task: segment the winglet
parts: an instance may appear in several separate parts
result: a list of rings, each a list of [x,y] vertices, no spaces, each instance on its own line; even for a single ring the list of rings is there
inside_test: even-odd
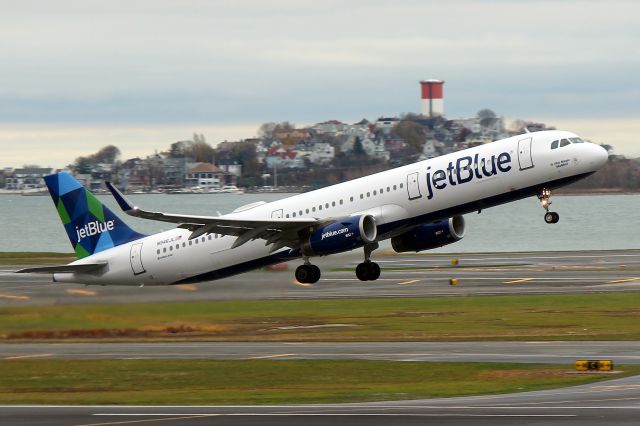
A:
[[[123,211],[128,213],[133,210],[136,210],[136,207],[129,203],[124,196],[110,181],[106,181],[105,183],[107,187],[113,196],[120,207]]]

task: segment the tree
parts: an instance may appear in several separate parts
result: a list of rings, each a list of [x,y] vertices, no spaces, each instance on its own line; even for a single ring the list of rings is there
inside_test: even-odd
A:
[[[420,152],[425,141],[429,131],[425,126],[413,121],[403,119],[393,127],[392,134],[396,135],[403,139],[406,144],[415,152]]]
[[[274,139],[277,132],[286,132],[291,131],[295,129],[295,124],[288,121],[278,123],[272,122],[268,122],[261,125],[258,131],[258,137],[265,139]]]
[[[96,163],[102,163],[113,164],[120,155],[121,154],[120,149],[113,145],[109,145],[102,148],[97,153],[92,156]]]
[[[168,154],[170,158],[175,159],[180,158],[184,158],[185,156],[186,146],[185,142],[181,141],[177,141],[179,142],[172,143],[170,146],[169,152]]]
[[[360,137],[356,137],[353,146],[353,154],[356,156],[360,157],[362,156],[366,156],[366,152],[364,150]]]
[[[493,126],[497,119],[496,113],[490,109],[486,108],[479,111],[478,110],[477,117],[479,120],[481,126],[485,128]]]

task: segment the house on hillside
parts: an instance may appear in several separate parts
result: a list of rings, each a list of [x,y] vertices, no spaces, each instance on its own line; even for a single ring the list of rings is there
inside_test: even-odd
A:
[[[207,189],[218,188],[227,185],[236,185],[237,181],[237,177],[230,173],[224,171],[211,163],[195,163],[185,174],[185,187],[190,188],[199,187],[206,190]]]
[[[29,168],[18,168],[14,169],[10,176],[6,177],[6,189],[13,190],[30,190],[43,188],[45,187],[44,176],[54,173],[55,169],[49,167],[45,168],[27,167]]]

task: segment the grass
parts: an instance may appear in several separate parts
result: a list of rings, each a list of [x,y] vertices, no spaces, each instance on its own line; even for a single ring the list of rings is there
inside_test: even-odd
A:
[[[0,252],[0,265],[34,265],[57,264],[65,264],[77,259],[73,253],[38,252]]]
[[[89,340],[94,339],[125,340],[149,340],[172,339],[224,341],[464,341],[499,340],[640,340],[640,294],[585,294],[581,295],[535,295],[433,298],[396,298],[321,300],[267,300],[219,301],[143,304],[51,306],[45,307],[0,307],[0,338],[6,341],[45,340]]]
[[[222,404],[322,403],[426,398],[525,391],[589,383],[613,377],[600,374],[577,374],[565,366],[508,364],[504,363],[447,363],[368,361],[296,361],[253,360],[235,361],[183,360],[11,360],[0,362],[0,404],[125,404],[129,405],[162,404],[181,405]],[[640,373],[640,366],[631,366],[616,377]]]

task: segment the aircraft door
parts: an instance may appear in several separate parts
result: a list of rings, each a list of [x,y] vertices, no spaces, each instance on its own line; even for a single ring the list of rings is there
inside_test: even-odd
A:
[[[531,137],[524,139],[518,141],[518,161],[519,159],[520,170],[523,170],[531,168],[534,166],[533,164],[531,152],[532,139]]]
[[[143,243],[136,243],[131,246],[130,255],[130,260],[132,269],[134,275],[138,275],[144,273],[146,271],[142,263],[141,256],[142,249]]]
[[[283,209],[279,209],[272,212],[271,218],[276,219],[281,219],[283,216]]]
[[[421,197],[418,181],[419,172],[415,172],[407,175],[407,186],[408,196],[409,200],[417,199]]]

